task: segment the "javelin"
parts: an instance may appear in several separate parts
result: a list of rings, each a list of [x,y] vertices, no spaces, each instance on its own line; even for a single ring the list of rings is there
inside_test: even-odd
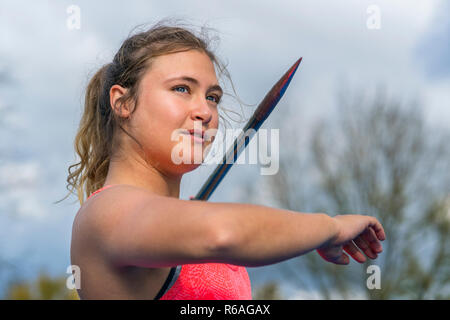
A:
[[[236,160],[242,151],[248,144],[251,139],[262,124],[266,120],[281,98],[286,90],[298,67],[302,59],[301,57],[294,64],[280,79],[271,89],[260,103],[252,116],[244,127],[243,131],[240,134],[234,141],[224,156],[222,161],[208,178],[195,197],[190,197],[190,200],[208,200],[213,192],[232,166],[234,162],[232,160],[230,164],[230,159]],[[247,131],[252,128],[254,130]]]

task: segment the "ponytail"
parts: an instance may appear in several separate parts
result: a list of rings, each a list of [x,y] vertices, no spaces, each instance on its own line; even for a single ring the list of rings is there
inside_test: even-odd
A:
[[[112,138],[112,121],[108,121],[111,113],[111,108],[109,108],[109,96],[104,94],[105,81],[108,69],[110,65],[109,63],[98,70],[89,82],[86,89],[84,110],[76,136],[74,144],[75,150],[81,160],[78,163],[71,165],[68,170],[69,174],[67,180],[69,191],[73,192],[75,190],[81,206],[89,195],[103,185],[107,174],[109,163],[109,149],[107,141]]]

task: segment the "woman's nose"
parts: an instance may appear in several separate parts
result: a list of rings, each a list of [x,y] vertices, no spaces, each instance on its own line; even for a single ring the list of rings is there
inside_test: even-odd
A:
[[[194,121],[197,120],[201,120],[203,124],[204,123],[209,123],[211,120],[213,115],[211,110],[206,101],[206,100],[202,102],[197,100],[193,109],[192,108],[191,116]]]

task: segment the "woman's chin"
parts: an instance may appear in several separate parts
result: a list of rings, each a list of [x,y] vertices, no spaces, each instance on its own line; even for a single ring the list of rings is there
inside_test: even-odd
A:
[[[181,163],[177,165],[175,165],[175,170],[177,174],[184,174],[192,171],[196,169],[203,164],[201,163],[197,163],[191,162],[193,163]]]

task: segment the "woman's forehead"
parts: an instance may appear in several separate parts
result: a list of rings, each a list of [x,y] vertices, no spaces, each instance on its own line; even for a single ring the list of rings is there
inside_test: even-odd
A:
[[[213,63],[207,54],[196,50],[185,51],[163,55],[158,57],[152,61],[152,65],[147,74],[150,77],[154,77],[161,81],[165,81],[169,79],[185,76],[195,78],[201,81],[216,82],[217,80]]]

